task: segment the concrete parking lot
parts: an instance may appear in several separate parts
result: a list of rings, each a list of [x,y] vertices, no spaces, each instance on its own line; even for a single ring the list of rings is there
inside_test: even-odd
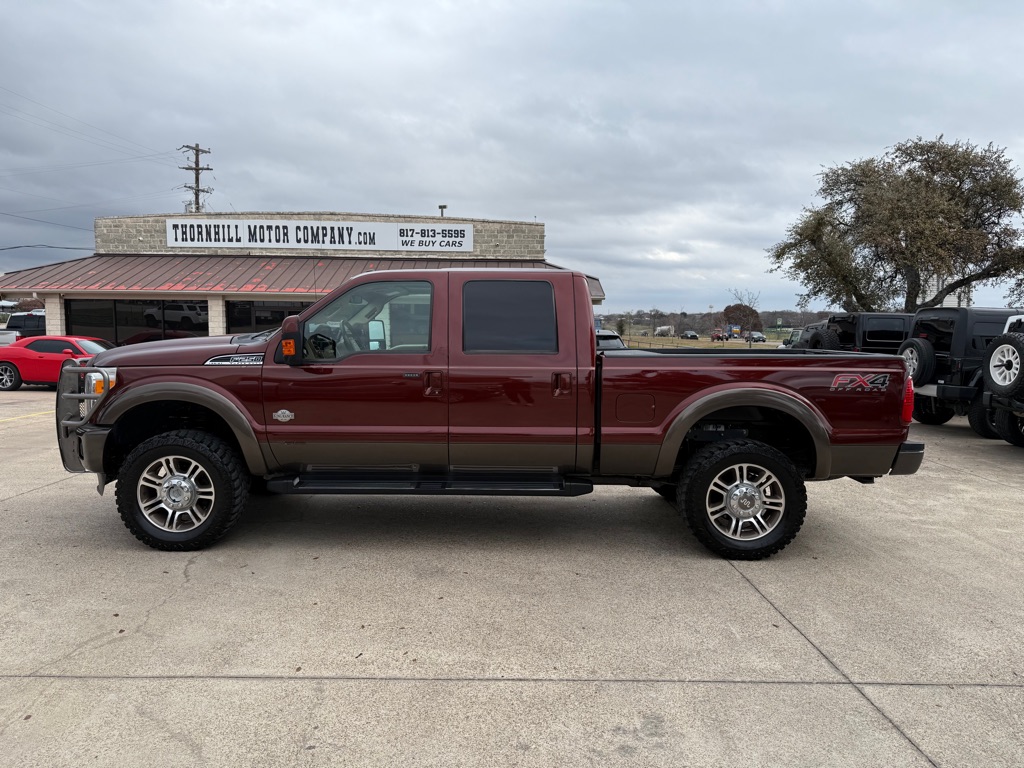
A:
[[[115,511],[111,488],[98,497],[92,476],[67,474],[61,467],[53,433],[53,392],[26,387],[0,399],[0,766],[341,766],[780,766],[1018,766],[1024,764],[1024,449],[975,437],[962,418],[942,427],[913,427],[928,449],[920,473],[863,486],[848,480],[811,484],[808,519],[793,545],[767,561],[739,564],[715,558],[698,545],[667,504],[648,489],[605,489],[577,499],[326,497],[257,497],[229,539],[206,551],[171,555],[143,547],[125,530]]]

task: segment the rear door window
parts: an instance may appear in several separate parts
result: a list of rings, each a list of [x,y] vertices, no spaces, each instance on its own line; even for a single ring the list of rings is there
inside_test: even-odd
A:
[[[558,354],[558,337],[553,286],[548,281],[476,280],[465,283],[463,295],[463,351],[467,353],[493,353]]]

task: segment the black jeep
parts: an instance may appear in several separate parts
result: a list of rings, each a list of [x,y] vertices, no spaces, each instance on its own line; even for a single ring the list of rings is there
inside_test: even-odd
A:
[[[908,338],[914,315],[898,313],[855,312],[831,315],[824,320],[810,324],[804,328],[799,339],[792,344],[792,348],[803,348],[871,352],[889,354],[897,354],[903,341]]]
[[[935,307],[920,310],[915,314],[911,335],[901,346],[899,351],[905,358],[915,386],[914,419],[925,424],[943,424],[956,415],[966,415],[973,430],[982,437],[998,439],[993,412],[984,399],[983,363],[989,345],[1002,333],[1007,319],[1022,310],[998,308]]]
[[[993,340],[986,351],[982,368],[985,385],[984,404],[992,409],[994,428],[998,435],[1011,444],[1024,447],[1024,348],[1024,314],[1008,317],[1003,329],[1003,333]]]

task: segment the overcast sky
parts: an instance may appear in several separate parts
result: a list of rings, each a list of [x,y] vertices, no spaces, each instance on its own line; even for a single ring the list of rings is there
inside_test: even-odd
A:
[[[142,3],[135,0],[51,0],[7,4],[0,38],[0,249],[0,272],[91,254],[95,217],[184,211],[187,158],[177,148],[194,142],[207,149],[207,211],[317,211],[435,215],[443,202],[449,216],[544,222],[548,261],[597,275],[608,293],[602,312],[644,309],[697,312],[734,302],[731,290],[756,295],[763,310],[794,308],[801,287],[767,271],[766,252],[815,198],[821,168],[879,154],[902,139],[939,136],[1004,147],[1018,169],[1024,159],[1024,4],[1012,2],[765,0],[738,1],[382,0],[218,0]],[[981,291],[981,304],[1004,305],[1002,289]]]

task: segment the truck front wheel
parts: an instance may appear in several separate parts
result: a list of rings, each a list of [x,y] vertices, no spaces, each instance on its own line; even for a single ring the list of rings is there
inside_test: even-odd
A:
[[[216,436],[197,430],[178,430],[158,435],[143,442],[127,456],[119,474],[116,489],[117,507],[124,524],[140,541],[156,549],[175,551],[197,550],[212,544],[224,536],[240,517],[248,492],[248,475],[242,462],[232,447]]]
[[[696,538],[711,551],[730,559],[753,560],[765,558],[783,549],[797,535],[806,514],[807,498],[803,480],[793,463],[782,453],[766,444],[751,440],[731,440],[706,446],[693,455],[684,468],[677,496],[678,507]]]

